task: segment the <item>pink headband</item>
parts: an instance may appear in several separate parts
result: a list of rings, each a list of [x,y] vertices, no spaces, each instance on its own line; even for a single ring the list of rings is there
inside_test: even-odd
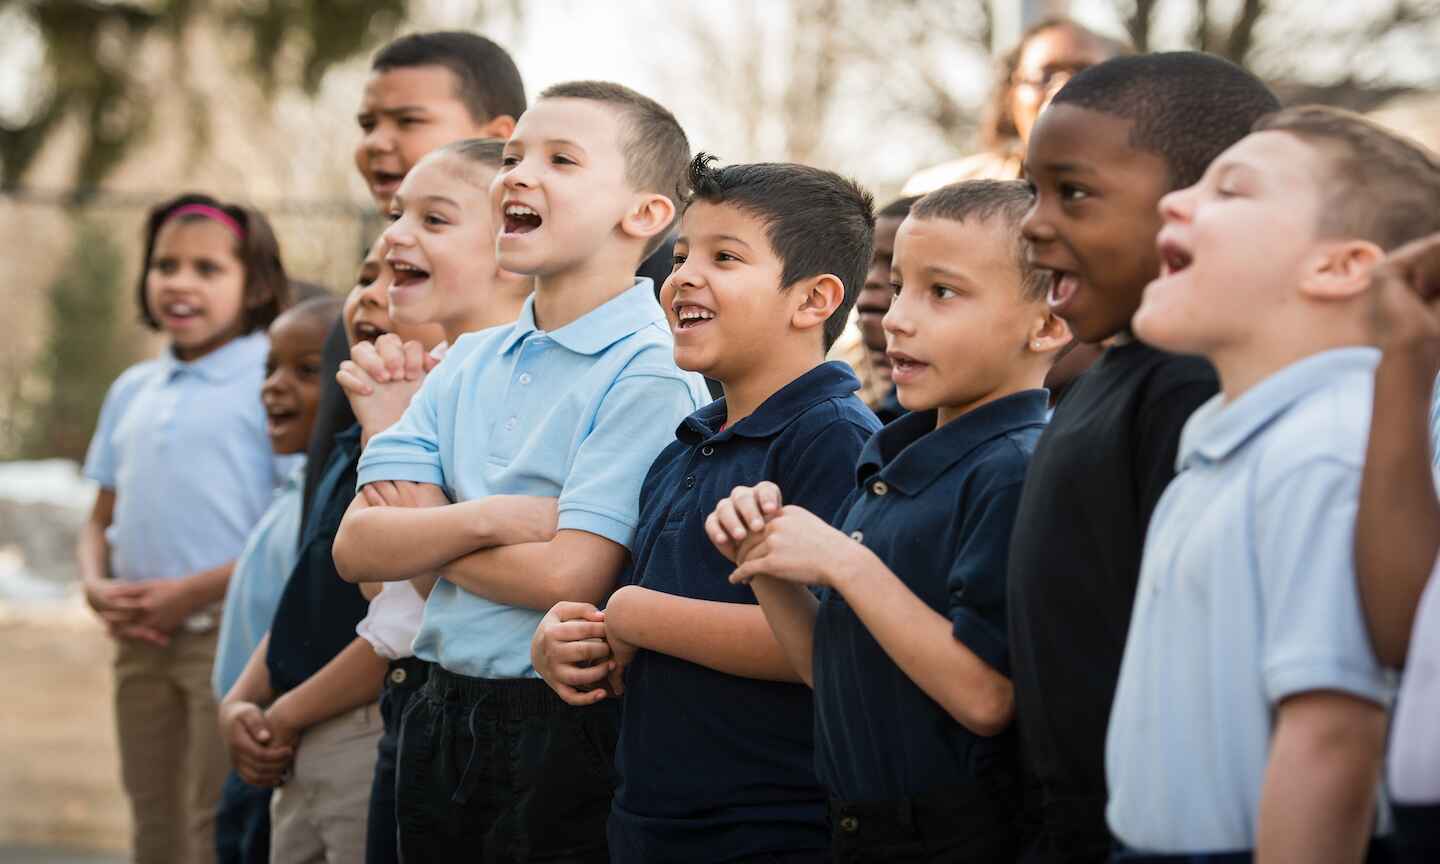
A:
[[[218,208],[203,204],[191,203],[174,209],[167,216],[162,225],[168,224],[181,217],[189,215],[205,217],[219,223],[231,232],[239,240],[243,242],[245,232],[239,223],[233,218]]]

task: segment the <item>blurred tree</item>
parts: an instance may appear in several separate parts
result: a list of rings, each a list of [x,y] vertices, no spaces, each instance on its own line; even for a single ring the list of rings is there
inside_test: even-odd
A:
[[[51,327],[47,342],[35,361],[35,371],[22,401],[21,458],[83,458],[97,420],[97,411],[112,380],[137,357],[129,319],[121,321],[124,311],[132,309],[122,274],[126,272],[121,251],[111,238],[111,230],[88,219],[77,226],[71,251],[48,293]]]
[[[396,30],[405,14],[405,0],[149,0],[143,3],[118,0],[0,0],[0,11],[9,17],[9,38],[38,38],[43,48],[42,86],[34,86],[22,117],[0,119],[0,188],[14,189],[39,151],[66,118],[79,118],[84,138],[74,175],[78,196],[96,187],[132,148],[143,142],[149,115],[146,105],[151,96],[140,74],[140,53],[158,42],[170,52],[170,71],[164,84],[186,89],[189,76],[188,32],[196,26],[212,26],[249,43],[248,66],[268,94],[276,87],[283,58],[298,57],[300,87],[313,94],[330,66],[363,52]],[[208,134],[207,111],[190,111],[196,143],[203,143]],[[192,101],[202,101],[195,91],[187,91]],[[207,56],[199,60],[212,64],[217,58]]]

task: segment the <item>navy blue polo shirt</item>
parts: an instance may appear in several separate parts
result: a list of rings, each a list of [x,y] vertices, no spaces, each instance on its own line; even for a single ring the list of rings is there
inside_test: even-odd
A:
[[[1029,390],[988,403],[937,429],[935,411],[907,414],[888,425],[868,443],[857,464],[853,491],[835,525],[870,549],[926,604],[953,622],[953,635],[1000,674],[1009,675],[1005,601],[1008,546],[1027,465],[1045,423],[1048,396],[1045,390]],[[817,773],[834,798],[847,801],[900,799],[950,790],[1014,783],[1014,731],[987,738],[972,734],[918,687],[883,650],[839,592],[825,590],[818,613],[814,645],[814,681]]]
[[[729,675],[675,657],[642,650],[628,667],[616,764],[621,779],[608,828],[614,861],[728,861],[766,853],[827,849],[826,795],[814,775],[812,695],[804,685],[756,680]],[[640,515],[627,582],[670,594],[716,602],[756,604],[752,589],[727,581],[734,566],[713,547],[704,530],[704,520],[735,487],[769,480],[780,486],[786,502],[802,506],[828,520],[853,488],[853,464],[879,423],[855,392],[861,385],[846,365],[829,361],[815,368],[772,395],[752,414],[720,432],[727,410],[721,399],[683,420],[673,441],[653,463],[640,493]]]
[[[272,687],[279,694],[298,686],[321,669],[356,638],[355,627],[368,613],[368,602],[355,585],[342,580],[335,567],[331,549],[340,523],[355,494],[361,430],[357,424],[336,435],[334,445],[317,486],[301,539],[298,560],[287,582],[270,628],[270,639],[266,659]]]

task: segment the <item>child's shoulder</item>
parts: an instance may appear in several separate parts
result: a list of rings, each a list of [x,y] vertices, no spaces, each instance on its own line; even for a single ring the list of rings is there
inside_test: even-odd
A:
[[[111,384],[107,394],[107,400],[122,399],[128,400],[140,389],[163,373],[169,364],[164,356],[152,358],[135,363],[123,371]]]
[[[1256,463],[1262,479],[1280,479],[1317,462],[1325,462],[1351,468],[1357,475],[1363,468],[1368,438],[1373,395],[1373,374],[1362,371],[1350,371],[1342,374],[1298,400],[1261,433],[1261,451]]]

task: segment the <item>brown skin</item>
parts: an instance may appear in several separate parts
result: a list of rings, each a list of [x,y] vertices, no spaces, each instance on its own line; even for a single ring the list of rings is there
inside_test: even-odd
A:
[[[1027,143],[1040,113],[1064,84],[1077,73],[1114,56],[1114,52],[1107,44],[1085,29],[1073,25],[1063,24],[1035,33],[1023,47],[1011,83],[1009,98],[1011,115],[1022,143]]]
[[[1145,287],[1160,271],[1156,237],[1161,224],[1157,203],[1170,189],[1169,168],[1161,156],[1135,149],[1129,142],[1131,123],[1124,119],[1069,105],[1056,105],[1047,110],[1035,128],[1028,151],[1026,174],[1036,191],[1036,200],[1022,222],[1022,233],[1029,242],[1031,263],[1054,272],[1057,279],[1072,277],[1079,283],[1068,301],[1051,309],[1066,321],[1081,343],[1098,343],[1128,332],[1130,319],[1138,307]]]
[[[267,411],[267,429],[274,452],[284,454],[304,452],[307,447],[320,396],[323,346],[330,324],[327,316],[288,312],[279,317],[269,328],[270,348],[266,365],[267,376],[262,386],[261,399]]]
[[[870,265],[855,304],[861,336],[873,368],[888,380],[890,363],[886,353],[886,337],[882,322],[893,298],[890,276],[896,236],[904,217],[886,217],[877,219],[874,232],[874,246]]]

